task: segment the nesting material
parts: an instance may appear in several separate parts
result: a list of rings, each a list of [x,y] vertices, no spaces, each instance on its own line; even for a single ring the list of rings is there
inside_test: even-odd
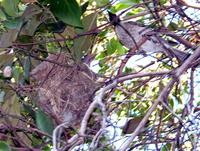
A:
[[[37,91],[38,99],[38,105],[55,120],[57,124],[67,122],[71,125],[75,126],[75,125],[79,124],[91,102],[95,92],[99,86],[96,81],[95,75],[85,64],[81,63],[77,65],[73,61],[68,58],[66,54],[63,53],[55,55],[51,54],[46,58],[52,62],[57,62],[58,64],[51,63],[47,61],[45,61],[40,64],[34,69],[33,69],[31,73],[31,77],[38,85],[38,93]]]

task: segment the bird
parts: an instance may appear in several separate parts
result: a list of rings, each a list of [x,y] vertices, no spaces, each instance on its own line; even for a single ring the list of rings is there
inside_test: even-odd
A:
[[[176,57],[178,61],[182,63],[185,59],[189,57],[190,54],[179,50],[174,48],[169,44],[152,29],[133,21],[123,21],[115,14],[108,11],[109,19],[112,25],[114,25],[115,31],[116,34],[119,40],[122,44],[123,45],[130,50],[134,48],[135,49],[137,49],[136,54],[140,54],[155,53],[161,52],[163,53],[170,58]]]
[[[140,123],[144,117],[143,116],[139,116],[137,117],[133,117],[129,119],[128,120],[123,127],[122,132],[124,134],[129,134],[133,133]],[[149,119],[145,124],[145,128],[147,128],[150,122]],[[143,132],[145,129],[142,129]]]

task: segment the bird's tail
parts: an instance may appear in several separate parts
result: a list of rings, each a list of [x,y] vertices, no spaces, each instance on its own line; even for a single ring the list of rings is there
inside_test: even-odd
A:
[[[185,52],[181,51],[177,49],[173,49],[173,53],[174,55],[180,63],[182,63],[192,54]]]

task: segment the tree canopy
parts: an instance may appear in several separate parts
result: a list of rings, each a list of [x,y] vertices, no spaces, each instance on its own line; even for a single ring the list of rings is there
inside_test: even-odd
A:
[[[181,0],[76,0],[0,0],[0,150],[8,151],[15,150],[42,150],[46,151],[73,150],[118,150],[122,151],[129,150],[200,150],[200,88],[199,83],[200,43],[200,3],[196,0],[187,1]]]

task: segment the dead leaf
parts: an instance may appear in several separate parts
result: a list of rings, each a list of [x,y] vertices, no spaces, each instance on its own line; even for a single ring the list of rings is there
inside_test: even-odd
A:
[[[3,54],[1,55],[0,56],[0,61],[1,59],[0,65],[0,69],[6,65],[12,64],[13,58],[14,58],[14,54]]]
[[[11,46],[12,46],[13,43],[17,38],[19,30],[17,29],[12,29],[8,30],[8,32],[4,32],[1,37],[0,44],[0,48],[7,48]]]
[[[5,94],[6,94],[4,98],[4,102],[2,106],[2,109],[4,114],[20,116],[20,105],[21,107],[19,100],[18,102],[17,95],[12,91],[6,91]],[[18,118],[15,118],[7,116],[7,117],[11,123],[12,125],[16,126],[18,124],[19,120]]]

